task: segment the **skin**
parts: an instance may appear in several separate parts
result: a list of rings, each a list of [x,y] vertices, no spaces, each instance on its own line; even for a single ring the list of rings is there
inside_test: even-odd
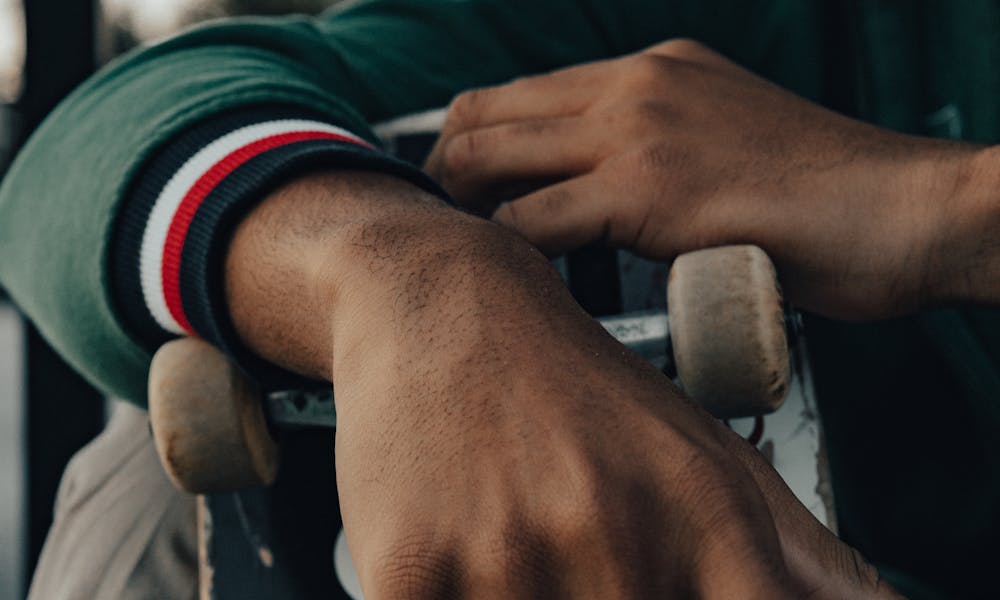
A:
[[[754,243],[766,250],[777,266],[787,299],[814,312],[841,319],[883,318],[957,302],[997,303],[1000,293],[996,282],[998,211],[990,193],[997,186],[996,150],[965,143],[903,135],[850,119],[806,101],[754,75],[703,46],[690,40],[672,40],[631,56],[588,64],[463,94],[451,106],[443,133],[425,166],[460,203],[515,229],[548,254],[557,254],[591,242],[602,242],[665,262],[686,251],[732,243]]]
[[[225,277],[231,315],[244,341],[266,359],[301,373],[335,381],[337,415],[336,468],[345,529],[366,598],[649,598],[656,597],[753,598],[845,598],[894,597],[873,568],[818,523],[752,447],[690,402],[661,373],[613,339],[576,305],[543,255],[511,230],[457,211],[405,183],[377,174],[341,172],[306,176],[273,193],[241,223],[230,246]]]
[[[580,66],[458,96],[426,168],[463,204],[505,226],[454,211],[406,184],[384,176],[353,172],[317,173],[290,183],[267,198],[241,224],[230,246],[225,281],[231,314],[243,340],[263,357],[292,370],[336,382],[338,479],[345,529],[367,598],[546,597],[599,598],[699,597],[854,598],[894,596],[870,565],[816,522],[754,449],[692,404],[661,374],[612,339],[572,301],[536,246],[551,255],[597,240],[664,261],[696,248],[729,243],[757,243],[773,257],[790,300],[811,310],[839,318],[879,318],[955,302],[997,303],[996,210],[988,194],[997,185],[994,149],[901,135],[842,117],[767,83],[694,42],[679,40],[624,58]]]

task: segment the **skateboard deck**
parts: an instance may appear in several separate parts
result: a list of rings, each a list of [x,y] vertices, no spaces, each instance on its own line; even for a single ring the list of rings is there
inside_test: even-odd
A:
[[[333,552],[336,538],[342,527],[334,477],[334,439],[328,430],[302,430],[282,441],[283,460],[276,482],[270,487],[199,496],[199,536],[200,588],[202,600],[254,599],[325,600],[352,599],[339,583],[333,565]]]

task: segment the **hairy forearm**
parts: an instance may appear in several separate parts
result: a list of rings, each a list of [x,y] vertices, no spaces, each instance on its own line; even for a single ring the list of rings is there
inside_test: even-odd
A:
[[[317,378],[330,379],[334,315],[341,300],[347,293],[347,281],[361,265],[354,245],[369,231],[409,223],[416,227],[418,222],[454,213],[439,201],[404,182],[380,174],[344,171],[321,173],[301,177],[274,191],[241,222],[230,244],[226,265],[226,294],[231,317],[244,344],[264,358],[287,369]]]
[[[1000,146],[978,148],[973,152],[966,151],[960,172],[948,194],[943,194],[940,201],[944,203],[942,220],[934,247],[929,254],[932,266],[927,286],[928,305],[935,306],[973,305],[1000,306]]]
[[[529,306],[551,315],[554,311],[579,312],[544,258],[518,236],[493,223],[460,212],[407,183],[385,175],[348,171],[319,173],[297,179],[272,193],[243,220],[231,241],[226,264],[226,293],[231,317],[243,342],[261,357],[286,369],[319,379],[332,380],[337,366],[349,361],[362,368],[374,352],[399,351],[406,340],[428,339],[428,335],[409,335],[415,327],[447,329],[451,335],[461,335],[461,328],[485,321],[471,312],[490,311],[496,321],[509,323]],[[335,348],[351,348],[336,354]]]

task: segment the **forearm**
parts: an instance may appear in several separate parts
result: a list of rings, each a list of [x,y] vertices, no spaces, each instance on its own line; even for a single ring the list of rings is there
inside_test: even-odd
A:
[[[579,11],[557,21],[562,2],[534,12],[498,0],[403,3],[391,1],[361,3],[323,18],[244,19],[211,24],[125,57],[106,67],[68,97],[26,145],[0,188],[0,282],[63,356],[104,392],[144,404],[147,365],[154,349],[177,333],[193,331],[215,340],[195,323],[171,323],[157,289],[139,289],[129,281],[138,278],[139,241],[122,251],[119,241],[139,238],[151,254],[166,246],[142,231],[146,213],[126,217],[137,189],[144,188],[147,201],[160,196],[171,176],[208,145],[248,126],[263,137],[293,133],[332,133],[334,125],[352,136],[374,141],[366,123],[444,104],[461,89],[596,56],[610,50],[600,43],[606,35]],[[327,143],[303,142],[319,154],[293,159],[334,167],[362,168]],[[212,256],[204,287],[215,300],[218,264]],[[241,142],[256,144],[263,138],[248,139],[243,131],[224,149],[235,152]],[[201,133],[184,148],[174,147],[195,130]],[[162,278],[150,272],[145,279],[151,288]],[[225,159],[210,152],[195,162]],[[553,22],[560,22],[558,42],[551,36]],[[142,305],[149,299],[160,304],[155,312]],[[197,309],[207,304],[201,296],[191,301]],[[123,234],[126,221],[134,231]],[[612,15],[623,11],[609,4]],[[247,117],[234,123],[234,113]],[[142,262],[157,267],[148,256]]]
[[[934,306],[969,305],[1000,306],[1000,146],[977,148],[966,148],[962,159],[961,168],[950,189],[944,191],[939,199],[944,205],[944,215],[932,250],[929,254],[931,264],[927,285],[927,305]]]
[[[291,371],[318,379],[335,380],[335,369],[367,369],[384,361],[367,360],[379,352],[431,352],[424,343],[435,335],[415,335],[418,331],[447,330],[453,342],[461,337],[463,327],[480,326],[482,313],[509,328],[516,320],[526,325],[528,315],[582,315],[545,259],[518,236],[488,221],[459,212],[409,183],[383,174],[345,171],[326,171],[296,179],[273,193],[245,217],[236,230],[226,258],[226,295],[231,319],[243,343],[261,358]]]

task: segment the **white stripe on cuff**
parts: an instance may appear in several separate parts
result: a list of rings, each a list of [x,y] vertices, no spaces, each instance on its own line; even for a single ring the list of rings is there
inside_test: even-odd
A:
[[[309,131],[317,131],[343,136],[367,145],[361,138],[339,127],[317,121],[305,120],[276,120],[243,127],[218,138],[194,154],[171,178],[157,197],[144,230],[140,253],[140,277],[142,292],[147,309],[159,325],[171,333],[184,334],[184,330],[170,313],[164,295],[162,276],[162,258],[165,244],[172,220],[183,199],[198,180],[216,164],[235,151],[254,142],[277,135]]]

